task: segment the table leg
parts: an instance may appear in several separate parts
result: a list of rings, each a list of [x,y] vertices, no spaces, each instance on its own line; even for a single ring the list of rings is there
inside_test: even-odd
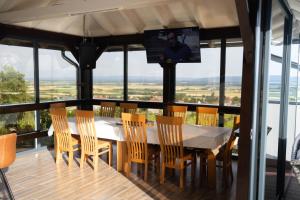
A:
[[[126,142],[122,141],[117,141],[117,170],[118,172],[125,171],[126,171],[126,165],[127,155]]]
[[[207,160],[207,165],[208,165],[207,169],[208,181],[208,186],[213,189],[217,188],[216,187],[216,159],[214,153],[210,152],[209,152]]]

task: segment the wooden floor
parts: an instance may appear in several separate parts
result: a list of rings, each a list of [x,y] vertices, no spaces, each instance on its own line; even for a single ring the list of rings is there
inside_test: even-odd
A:
[[[223,189],[222,184],[222,177],[221,170],[217,170],[217,190],[212,190],[200,185],[198,169],[196,175],[196,180],[192,183],[190,175],[190,171],[187,171],[185,188],[183,192],[179,192],[179,180],[178,173],[172,174],[172,172],[167,173],[166,183],[162,185],[159,182],[159,176],[156,174],[153,166],[149,167],[149,179],[147,183],[143,181],[143,174],[142,170],[137,170],[137,166],[133,165],[132,175],[128,180],[123,174],[116,171],[116,158],[114,155],[114,167],[109,167],[104,161],[100,161],[98,171],[94,172],[91,166],[86,163],[82,171],[79,167],[78,158],[74,160],[72,169],[68,168],[66,158],[58,165],[54,164],[53,151],[44,150],[38,152],[25,154],[18,156],[14,164],[11,166],[6,174],[14,194],[16,200],[27,200],[48,199],[52,200],[61,199],[138,199],[234,199],[235,191],[235,176],[233,186],[227,189]],[[236,174],[236,164],[234,164],[234,174]]]

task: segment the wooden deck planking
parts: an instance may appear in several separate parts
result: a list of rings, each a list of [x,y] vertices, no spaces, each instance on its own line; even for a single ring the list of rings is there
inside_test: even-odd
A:
[[[199,177],[199,168],[197,170],[195,183],[191,181],[189,169],[186,174],[186,180],[184,192],[179,192],[179,173],[172,174],[170,170],[166,172],[166,183],[162,185],[159,182],[159,176],[155,171],[153,165],[149,165],[148,178],[147,182],[143,182],[143,171],[137,166],[133,164],[131,177],[128,180],[123,174],[116,172],[116,153],[114,156],[113,168],[109,167],[104,161],[100,159],[98,171],[94,172],[93,168],[89,165],[85,164],[83,169],[79,168],[78,157],[74,160],[72,168],[70,170],[67,164],[67,160],[63,159],[58,165],[55,164],[52,151],[46,150],[35,153],[31,153],[18,156],[15,162],[6,174],[15,196],[16,200],[25,200],[48,199],[52,200],[61,199],[137,199],[234,199],[235,191],[235,180],[232,186],[227,189],[222,188],[222,175],[221,170],[217,170],[217,190],[211,190],[200,184]],[[234,172],[236,172],[236,164],[234,164]]]

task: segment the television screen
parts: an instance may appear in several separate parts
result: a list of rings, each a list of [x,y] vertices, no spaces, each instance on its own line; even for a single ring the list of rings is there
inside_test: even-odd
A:
[[[194,27],[192,28],[168,29],[157,30],[153,30],[145,31],[144,36],[145,45],[147,56],[147,63],[188,63],[201,62],[200,52],[199,27]]]

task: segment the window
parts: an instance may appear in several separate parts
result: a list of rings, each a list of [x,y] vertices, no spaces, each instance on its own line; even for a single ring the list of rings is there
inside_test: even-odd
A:
[[[34,102],[34,74],[33,53],[33,49],[28,47],[13,46],[7,45],[0,45],[0,105],[12,104],[16,104],[29,103]],[[0,135],[7,134],[13,131],[17,132],[19,134],[32,131],[35,129],[35,116],[33,110],[28,112],[24,112],[4,114],[0,114]],[[18,141],[17,146],[17,151],[22,151],[30,148],[34,148],[34,140],[30,140],[26,141]]]
[[[33,53],[33,48],[14,46],[4,45],[0,45],[0,104],[6,104],[27,103],[34,102],[34,74]]]
[[[12,113],[6,114],[0,114],[0,135],[9,134],[7,133],[13,132],[17,132],[18,135],[27,132],[34,131],[35,129],[35,115],[33,111],[29,111],[27,112]],[[34,139],[29,139],[31,140],[22,141],[18,141],[17,144],[17,152],[22,151],[34,148]]]
[[[190,64],[184,63],[180,63],[176,65],[176,101],[179,102],[193,103],[204,104],[219,104],[219,85],[220,63],[220,48],[201,48],[201,63],[194,63]]]
[[[123,84],[124,64],[123,60],[124,60],[123,50],[122,47],[109,47],[100,57],[96,63],[96,69],[93,70],[93,97],[96,99],[110,99],[123,100]]]
[[[163,71],[162,67],[158,64],[147,64],[146,52],[145,50],[131,51],[129,50],[128,55],[128,99],[131,100],[143,101],[162,102],[163,100]],[[129,48],[130,49],[130,45]]]
[[[226,57],[225,88],[225,100],[224,104],[227,106],[240,106],[241,94],[241,82],[242,78],[243,58],[243,47],[227,47],[226,50]]]
[[[61,51],[44,49],[39,49],[39,66],[40,88],[40,101],[48,101],[69,100],[77,98],[76,81],[76,68],[63,59],[61,55]]]

